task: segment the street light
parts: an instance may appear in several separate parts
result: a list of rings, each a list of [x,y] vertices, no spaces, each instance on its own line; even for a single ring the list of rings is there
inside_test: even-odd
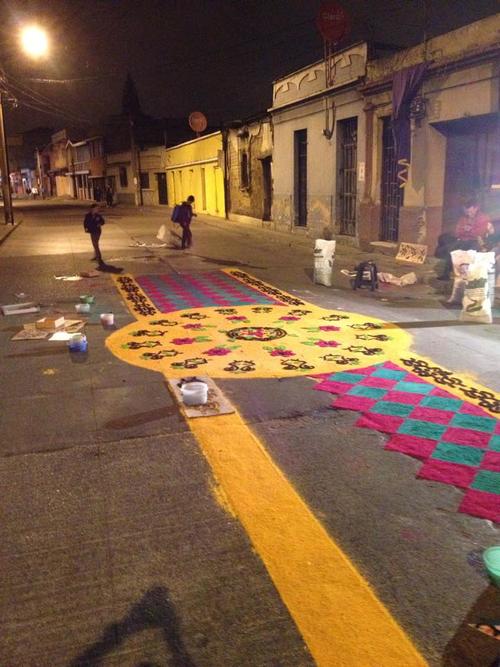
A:
[[[10,175],[7,144],[4,121],[3,104],[6,91],[6,83],[5,79],[2,75],[3,71],[0,66],[0,169],[2,176],[2,189],[5,224],[14,224],[14,218],[10,185]],[[48,40],[46,32],[40,27],[35,25],[23,27],[20,32],[20,40],[22,49],[25,54],[34,59],[42,58],[48,51]]]
[[[37,59],[47,54],[48,50],[48,39],[45,30],[36,25],[25,26],[21,31],[20,36],[21,45],[24,53],[32,58]]]

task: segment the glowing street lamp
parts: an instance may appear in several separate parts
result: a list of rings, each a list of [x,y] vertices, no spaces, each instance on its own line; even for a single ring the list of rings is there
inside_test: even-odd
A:
[[[2,84],[4,77],[2,76],[3,71],[0,65],[0,171],[2,176],[1,181],[1,190],[2,194],[5,224],[14,224],[14,216],[10,186],[8,153],[4,122],[3,105],[5,93]],[[47,54],[49,44],[46,32],[40,27],[36,25],[23,27],[20,32],[20,41],[23,52],[31,58],[36,59],[43,57]]]
[[[35,59],[39,58],[47,54],[48,50],[48,40],[46,32],[41,27],[34,25],[33,25],[22,28],[20,36],[22,48],[25,54]]]

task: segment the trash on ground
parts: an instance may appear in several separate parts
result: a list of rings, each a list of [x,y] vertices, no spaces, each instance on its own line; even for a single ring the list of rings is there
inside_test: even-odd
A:
[[[180,380],[177,378],[167,379],[168,386],[187,418],[206,417],[232,413],[236,411],[230,402],[211,378],[207,376],[198,376]],[[187,405],[182,394],[182,385],[203,383],[208,386],[207,399],[204,404],[194,405]]]
[[[156,236],[156,238],[157,238],[162,241],[165,241],[167,236],[167,228],[165,224],[161,225]]]
[[[26,293],[22,292],[18,293],[15,293],[15,297],[18,299],[26,299],[26,298],[28,295]]]
[[[93,304],[95,301],[95,296],[91,295],[80,295],[80,302],[83,303]]]
[[[417,278],[416,273],[412,272],[405,274],[398,278],[398,277],[390,273],[386,272],[378,272],[378,278],[380,282],[395,285],[401,287],[415,284],[417,282]]]
[[[82,275],[54,275],[55,280],[70,281],[78,281],[82,279]]]
[[[162,248],[167,246],[167,243],[156,243],[154,242],[150,243],[139,241],[135,241],[135,242],[131,244],[130,243],[128,247],[132,247],[151,248]]]
[[[428,247],[427,245],[403,242],[400,244],[398,252],[396,256],[396,260],[419,264],[424,264],[428,251]]]
[[[25,303],[21,303],[4,305],[0,306],[0,307],[4,316],[10,315],[27,314],[41,311],[40,308],[35,302],[27,302]]]
[[[62,331],[57,331],[51,334],[49,338],[49,341],[68,341],[75,334],[67,331],[65,330],[60,330]]]
[[[333,283],[333,267],[336,245],[336,240],[328,240],[318,239],[315,241],[314,254],[314,275],[313,279],[314,283],[331,287]]]
[[[497,640],[500,640],[500,620],[496,622],[493,622],[469,623],[468,626],[477,630]]]
[[[81,313],[89,313],[90,311],[90,304],[88,303],[80,303],[75,305],[75,308],[76,312]]]
[[[55,330],[60,328],[64,326],[65,322],[65,318],[62,314],[57,316],[48,316],[40,319],[35,322],[36,329],[49,330]]]

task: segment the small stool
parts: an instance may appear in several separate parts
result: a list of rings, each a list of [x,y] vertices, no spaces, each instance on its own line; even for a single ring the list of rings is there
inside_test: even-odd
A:
[[[356,273],[352,283],[352,288],[355,290],[365,286],[370,287],[371,291],[378,289],[378,274],[376,264],[372,261],[366,261],[366,262],[359,263],[355,269]]]

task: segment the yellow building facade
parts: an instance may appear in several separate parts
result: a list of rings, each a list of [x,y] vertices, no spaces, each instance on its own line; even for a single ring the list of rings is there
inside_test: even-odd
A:
[[[183,201],[190,195],[195,196],[195,210],[199,212],[214,216],[225,217],[224,173],[223,140],[221,132],[216,132],[170,148],[166,149],[166,160],[168,203],[171,207]]]

